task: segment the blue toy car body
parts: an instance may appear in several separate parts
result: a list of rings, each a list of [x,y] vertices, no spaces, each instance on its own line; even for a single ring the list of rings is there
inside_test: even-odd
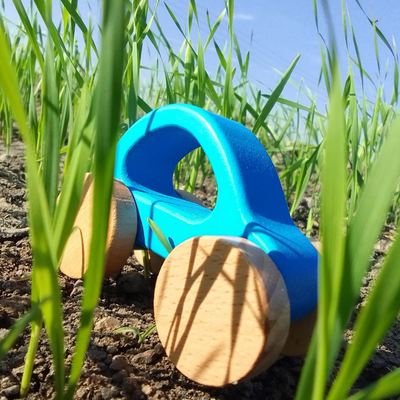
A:
[[[313,310],[317,303],[317,283],[318,253],[305,236],[300,232],[291,219],[277,173],[265,149],[253,133],[240,124],[194,106],[178,104],[160,107],[142,118],[127,131],[118,144],[114,177],[123,181],[134,197],[138,212],[138,230],[135,246],[149,249],[164,257],[168,254],[147,223],[148,217],[155,221],[172,245],[176,246],[189,238],[206,235],[235,236],[246,238],[260,247],[270,256],[282,275],[286,285],[290,302],[292,322],[301,319]],[[218,199],[215,207],[212,211],[183,199],[176,194],[172,182],[173,173],[178,162],[187,154],[199,146],[203,148],[213,168],[218,186]]]

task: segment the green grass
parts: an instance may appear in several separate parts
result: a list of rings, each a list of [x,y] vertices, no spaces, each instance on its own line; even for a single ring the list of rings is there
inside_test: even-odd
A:
[[[139,344],[143,343],[146,338],[153,332],[156,330],[156,325],[151,325],[147,330],[142,333],[141,333],[139,329],[131,326],[118,328],[113,331],[113,333],[119,333],[134,332],[136,335],[138,339],[138,344]]]
[[[32,291],[32,310],[18,321],[0,345],[0,358],[4,357],[18,335],[30,322],[32,334],[20,394],[27,395],[39,337],[43,325],[46,330],[53,356],[56,399],[72,399],[78,381],[93,323],[93,314],[100,294],[102,275],[96,266],[104,264],[104,251],[116,144],[121,134],[144,114],[164,104],[181,102],[199,106],[248,126],[260,140],[274,161],[292,214],[300,205],[307,188],[312,188],[313,206],[310,211],[307,227],[309,233],[315,218],[320,217],[321,234],[324,245],[319,278],[319,317],[314,337],[298,389],[297,399],[343,399],[399,313],[400,306],[397,301],[400,283],[395,264],[400,255],[398,237],[391,248],[366,305],[357,315],[354,340],[348,348],[336,379],[332,385],[331,374],[365,274],[369,267],[374,245],[386,221],[398,225],[400,212],[400,157],[397,48],[393,48],[371,20],[376,62],[380,69],[379,41],[390,48],[394,58],[393,93],[388,102],[383,95],[384,82],[375,82],[376,98],[372,100],[355,89],[354,76],[359,75],[362,81],[373,81],[365,69],[350,16],[343,11],[343,30],[348,52],[348,75],[342,81],[338,72],[334,40],[327,46],[321,42],[322,69],[319,75],[329,97],[328,110],[319,110],[313,93],[289,79],[300,56],[295,58],[272,93],[264,93],[248,81],[250,53],[242,54],[233,27],[234,1],[230,0],[215,22],[206,16],[210,32],[193,43],[192,36],[200,32],[198,11],[195,0],[188,1],[188,21],[179,21],[169,8],[169,14],[182,36],[182,45],[177,53],[163,32],[155,10],[151,10],[146,0],[104,1],[101,46],[98,50],[93,39],[93,21],[86,26],[77,10],[77,0],[61,1],[63,19],[60,24],[51,18],[51,1],[34,0],[35,10],[26,10],[20,0],[12,0],[22,23],[13,36],[4,13],[0,10],[0,58],[3,62],[0,72],[0,132],[7,148],[11,142],[14,120],[26,145],[26,165],[29,200],[29,224],[33,252]],[[88,271],[85,278],[80,329],[77,334],[75,352],[68,377],[65,371],[61,291],[57,280],[58,266],[80,202],[84,173],[94,171],[95,193],[93,237]],[[188,155],[177,165],[173,179],[176,187],[182,183],[191,192],[213,171],[204,153],[200,148]],[[399,369],[395,369],[376,383],[354,395],[351,399],[376,399],[400,393]],[[293,83],[309,103],[282,98],[283,88]],[[215,41],[215,33],[223,27],[223,17],[228,15],[229,41],[227,45]],[[153,65],[142,65],[142,52],[147,41],[158,56]],[[215,50],[220,60],[215,72],[206,65],[206,53]],[[82,33],[85,43],[83,51],[75,46],[78,31]],[[321,11],[314,0],[315,19],[318,31]],[[37,23],[39,13],[46,23],[48,35]],[[66,152],[66,156],[61,180],[59,173],[60,158]],[[35,109],[40,94],[40,113]],[[239,68],[231,67],[235,58]],[[353,47],[357,58],[350,55]],[[381,324],[374,323],[378,315]]]

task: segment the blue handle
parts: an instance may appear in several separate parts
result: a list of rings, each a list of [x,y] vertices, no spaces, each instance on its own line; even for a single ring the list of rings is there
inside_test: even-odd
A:
[[[133,194],[138,210],[138,229],[136,244],[152,250],[165,258],[166,251],[148,225],[147,216],[155,221],[169,241],[175,246],[192,237],[206,235],[233,236],[244,237],[261,247],[272,259],[281,273],[286,284],[290,301],[292,322],[300,319],[314,309],[317,303],[317,277],[318,253],[294,224],[290,216],[278,176],[266,151],[255,135],[242,125],[194,106],[178,104],[162,107],[146,115],[127,131],[118,144],[116,158],[115,177],[123,181]],[[181,199],[174,190],[172,180],[176,165],[185,155],[201,145],[213,168],[218,187],[218,199],[213,211]]]

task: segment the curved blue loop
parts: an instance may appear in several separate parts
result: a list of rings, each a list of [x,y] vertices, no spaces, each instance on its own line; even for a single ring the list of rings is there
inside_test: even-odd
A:
[[[154,251],[165,258],[167,253],[146,222],[148,217],[155,221],[169,241],[174,246],[192,237],[207,235],[227,235],[244,237],[261,247],[272,259],[280,271],[287,286],[291,309],[291,317],[293,321],[300,319],[314,309],[317,303],[317,276],[318,254],[308,240],[297,228],[291,219],[277,173],[267,153],[261,143],[247,128],[235,122],[193,106],[178,104],[161,107],[148,114],[131,127],[119,141],[116,156],[115,177],[123,181],[133,194],[138,210],[139,222],[136,244]],[[203,148],[213,168],[218,187],[218,201],[213,211],[181,199],[175,192],[172,182],[173,173],[177,164],[185,155],[199,146]]]

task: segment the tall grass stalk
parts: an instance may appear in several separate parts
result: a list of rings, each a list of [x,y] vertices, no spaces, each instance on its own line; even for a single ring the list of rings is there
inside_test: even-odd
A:
[[[45,187],[37,169],[35,153],[31,135],[27,123],[27,118],[20,99],[16,74],[11,62],[8,44],[5,38],[2,28],[0,26],[0,47],[1,59],[5,59],[0,77],[0,83],[3,93],[7,98],[26,144],[26,167],[29,178],[27,182],[30,202],[29,219],[32,246],[35,256],[33,263],[32,284],[33,290],[32,303],[33,307],[39,306],[44,318],[52,352],[55,369],[55,388],[58,398],[61,398],[64,387],[63,332],[61,313],[61,294],[57,279],[57,264],[51,237],[51,216],[47,200]]]
[[[326,394],[329,400],[346,398],[351,387],[399,313],[399,306],[394,299],[400,288],[400,282],[394,269],[398,258],[400,241],[397,237],[364,307],[356,319],[354,338],[347,350],[342,364],[335,380],[331,386],[330,378],[353,308],[358,298],[363,277],[369,266],[369,259],[388,212],[394,189],[400,176],[400,162],[396,156],[400,145],[400,117],[395,120],[380,146],[379,154],[374,153],[376,158],[370,168],[368,180],[360,186],[358,175],[357,161],[360,139],[357,116],[357,105],[352,98],[347,102],[348,110],[347,119],[339,80],[337,64],[334,41],[330,51],[332,76],[329,80],[330,100],[328,131],[324,143],[324,156],[322,188],[321,221],[323,248],[320,272],[318,322],[297,393],[297,398],[324,399]],[[383,398],[400,392],[400,381],[385,377],[352,398]],[[345,152],[351,153],[350,194],[350,207],[346,210],[349,156]],[[354,86],[350,67],[349,96],[354,96]],[[398,370],[391,375],[398,376]],[[350,126],[345,126],[346,118]],[[327,391],[328,382],[331,389]],[[355,47],[355,36],[352,29]],[[329,77],[328,70],[324,74]],[[360,61],[358,66],[361,71]]]
[[[9,46],[6,40],[3,30],[0,30],[0,48],[2,59],[7,60],[1,74],[0,82],[2,90],[10,104],[26,145],[26,166],[28,174],[29,209],[29,220],[32,245],[34,257],[32,279],[32,307],[39,305],[49,339],[55,367],[55,384],[56,398],[72,398],[80,372],[90,332],[92,320],[91,316],[98,299],[102,276],[97,265],[103,265],[106,232],[111,192],[115,150],[118,137],[118,130],[122,75],[122,65],[123,21],[125,6],[122,2],[110,8],[110,2],[104,2],[104,14],[103,39],[106,43],[100,75],[103,79],[102,84],[97,86],[98,106],[96,110],[97,119],[96,158],[94,171],[95,179],[95,213],[101,218],[94,218],[94,243],[88,275],[94,279],[85,279],[85,293],[83,301],[82,326],[78,334],[76,349],[67,392],[64,397],[65,384],[64,355],[61,297],[57,279],[57,266],[76,213],[82,188],[83,175],[88,166],[77,155],[87,155],[90,144],[84,128],[82,136],[76,140],[76,156],[72,158],[59,201],[56,206],[56,197],[58,186],[59,155],[62,131],[59,127],[58,113],[59,96],[57,88],[52,47],[52,37],[48,37],[47,49],[42,78],[43,86],[42,110],[44,130],[42,137],[44,143],[42,156],[43,162],[42,179],[39,175],[36,159],[36,150],[41,149],[33,141],[34,137],[28,127],[27,120],[19,94],[16,74],[10,62]],[[40,314],[34,313],[32,320],[32,336],[28,354],[26,369],[21,388],[22,395],[26,395],[42,320]],[[51,2],[47,2],[47,19],[49,30],[54,26],[51,20]],[[120,46],[116,46],[115,38],[119,38]],[[89,117],[85,124],[91,125]],[[85,168],[79,168],[78,164],[83,164]],[[58,223],[52,225],[52,218]]]

